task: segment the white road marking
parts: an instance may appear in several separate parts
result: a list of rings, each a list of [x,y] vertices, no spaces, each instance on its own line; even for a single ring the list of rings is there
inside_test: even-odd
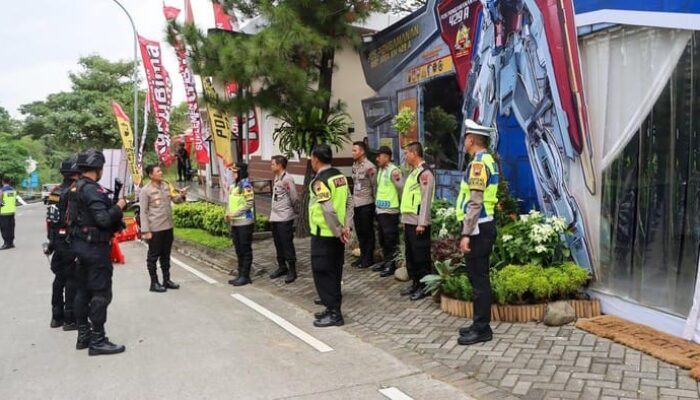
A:
[[[264,316],[291,334],[295,336],[317,350],[323,353],[333,351],[331,347],[310,335],[276,314],[241,294],[231,294],[232,297]]]
[[[208,283],[211,284],[216,284],[217,282],[216,280],[203,273],[196,269],[188,265],[174,257],[171,256],[171,261],[175,264],[179,266]]]
[[[396,387],[388,387],[390,388],[380,389],[379,392],[386,397],[392,400],[414,400],[414,399],[407,395]]]

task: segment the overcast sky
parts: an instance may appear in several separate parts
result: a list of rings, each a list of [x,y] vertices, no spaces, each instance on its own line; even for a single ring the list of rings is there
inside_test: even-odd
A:
[[[48,94],[70,89],[68,71],[77,70],[77,59],[83,55],[98,54],[110,60],[133,60],[133,33],[126,14],[111,0],[32,0],[28,1],[4,0],[0,2],[0,84],[0,106],[4,107],[15,117],[21,117],[17,109],[22,104],[45,99]],[[119,0],[132,16],[140,34],[149,39],[160,41],[165,53],[164,63],[173,81],[174,105],[184,100],[184,91],[173,49],[164,40],[165,20],[162,11],[162,0]],[[213,28],[214,18],[210,0],[191,0],[196,25],[201,29]],[[167,0],[166,4],[182,9],[184,0]]]

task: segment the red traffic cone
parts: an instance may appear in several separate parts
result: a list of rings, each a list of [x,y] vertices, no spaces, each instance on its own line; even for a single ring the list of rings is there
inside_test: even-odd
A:
[[[125,264],[125,257],[123,253],[120,248],[119,243],[115,237],[112,241],[112,245],[111,258],[114,263]]]

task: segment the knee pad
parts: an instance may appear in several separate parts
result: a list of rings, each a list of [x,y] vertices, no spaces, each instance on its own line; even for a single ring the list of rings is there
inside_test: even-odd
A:
[[[100,291],[93,293],[92,300],[91,298],[91,303],[95,304],[96,305],[101,305],[108,306],[111,302],[112,298],[112,294],[111,290],[109,291]]]

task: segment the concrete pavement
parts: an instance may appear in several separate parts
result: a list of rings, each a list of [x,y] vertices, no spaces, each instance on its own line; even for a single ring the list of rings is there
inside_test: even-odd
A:
[[[225,283],[228,278],[178,255],[182,261],[217,281],[212,284],[173,264],[172,276],[183,288],[158,294],[148,292],[148,278],[145,268],[145,247],[134,242],[123,245],[128,264],[114,266],[114,299],[109,309],[106,332],[113,341],[127,346],[127,351],[121,355],[92,357],[74,348],[76,333],[49,328],[52,273],[39,249],[43,238],[44,205],[30,205],[20,208],[17,218],[17,248],[0,253],[0,395],[1,399],[374,399],[392,398],[378,391],[390,387],[414,399],[464,399],[469,398],[451,386],[429,378],[426,374],[338,328],[318,329],[311,326],[312,316],[306,311],[254,287],[235,289]],[[278,315],[334,350],[321,353],[240,301],[230,296],[237,293]]]

